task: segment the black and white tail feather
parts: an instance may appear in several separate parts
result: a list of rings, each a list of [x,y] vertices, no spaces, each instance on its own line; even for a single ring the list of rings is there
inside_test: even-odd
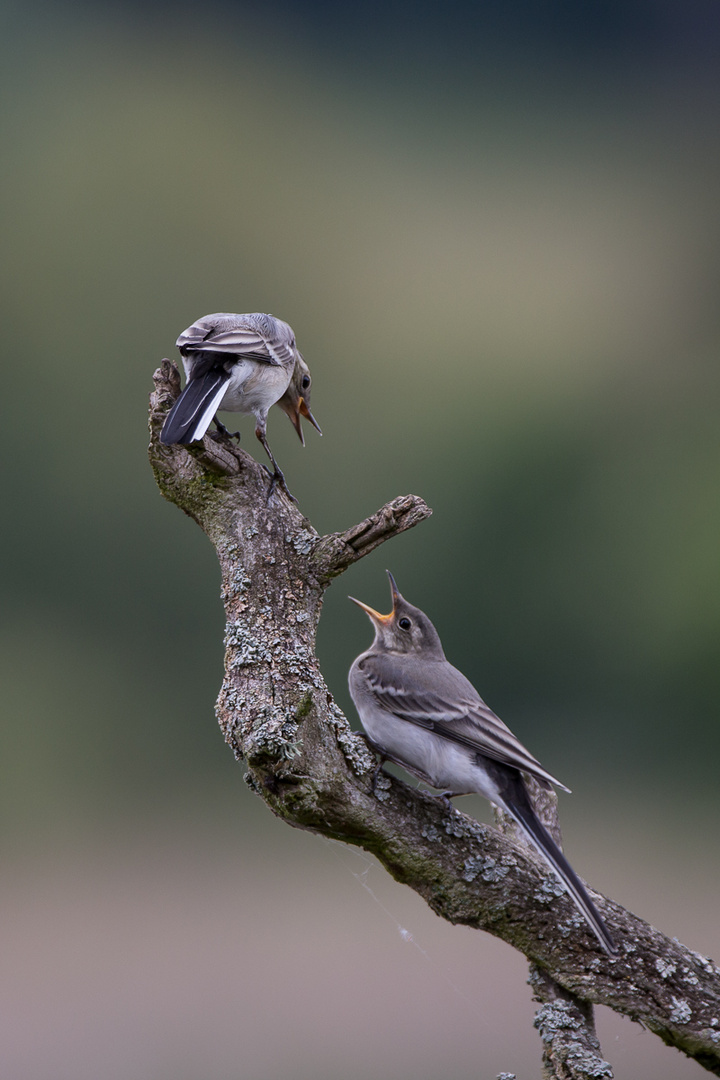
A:
[[[215,415],[226,391],[230,376],[223,368],[215,367],[204,374],[193,378],[188,383],[166,418],[159,440],[165,445],[180,444],[187,444],[203,438]]]

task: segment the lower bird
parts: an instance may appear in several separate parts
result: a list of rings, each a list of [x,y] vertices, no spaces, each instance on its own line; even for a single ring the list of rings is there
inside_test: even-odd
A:
[[[616,952],[615,944],[592,899],[536,813],[522,773],[529,774],[545,789],[554,785],[569,790],[548,773],[489,708],[466,677],[447,661],[438,633],[428,617],[402,597],[389,571],[393,607],[390,614],[382,615],[364,603],[349,597],[368,614],[376,633],[371,647],[355,659],[349,674],[350,693],[370,742],[382,759],[392,761],[448,796],[479,793],[511,816],[554,871],[608,954]]]
[[[301,421],[303,415],[322,434],[309,408],[311,380],[309,369],[297,347],[293,330],[287,323],[268,314],[260,313],[239,314],[217,313],[200,318],[183,332],[177,341],[186,375],[186,386],[167,416],[159,440],[165,444],[187,444],[203,437],[214,418],[219,430],[226,430],[214,415],[219,409],[253,415],[256,419],[255,433],[270,458],[273,468],[271,489],[277,483],[290,495],[283,475],[273,455],[266,438],[267,414],[275,402],[287,413],[304,445]]]

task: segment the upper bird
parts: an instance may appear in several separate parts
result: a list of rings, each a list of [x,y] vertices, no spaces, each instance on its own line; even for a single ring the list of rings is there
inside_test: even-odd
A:
[[[289,495],[284,477],[266,440],[267,415],[271,406],[277,402],[290,418],[304,444],[300,417],[304,416],[321,431],[309,408],[311,378],[307,366],[297,347],[293,330],[288,324],[266,313],[238,314],[217,312],[200,318],[183,332],[177,340],[187,380],[186,385],[167,417],[160,435],[163,444],[187,444],[204,436],[218,409],[256,415],[255,433],[265,449],[273,465],[273,485],[278,482]]]
[[[478,793],[511,815],[560,879],[607,953],[616,952],[614,942],[591,898],[536,813],[522,773],[531,774],[545,789],[553,785],[569,790],[546,771],[487,706],[467,678],[446,660],[438,633],[428,617],[401,596],[389,571],[393,608],[389,615],[382,615],[360,601],[350,598],[369,615],[376,633],[371,647],[355,659],[349,674],[349,690],[371,744],[383,758],[392,761],[449,796]]]

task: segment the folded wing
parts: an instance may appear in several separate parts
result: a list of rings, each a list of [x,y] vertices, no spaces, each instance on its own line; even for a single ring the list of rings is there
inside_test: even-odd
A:
[[[271,365],[284,366],[294,365],[296,354],[294,335],[289,325],[271,316],[260,313],[241,315],[218,313],[200,319],[181,334],[176,343],[182,355],[188,357],[198,353],[213,354],[217,357],[240,357]]]
[[[429,730],[448,740],[467,747],[481,755],[528,773],[547,786],[551,784],[570,791],[544,769],[481,698],[470,682],[456,669],[446,662],[434,663],[412,660],[405,655],[402,659],[402,671],[391,653],[369,655],[362,661],[362,667],[378,703],[398,718]]]

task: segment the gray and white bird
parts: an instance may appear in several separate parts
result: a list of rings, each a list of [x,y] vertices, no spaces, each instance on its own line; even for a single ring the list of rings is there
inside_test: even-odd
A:
[[[159,440],[165,444],[185,444],[202,439],[219,409],[253,415],[256,419],[255,433],[273,464],[273,485],[278,481],[288,494],[284,478],[267,442],[266,431],[268,410],[276,403],[287,413],[304,445],[301,421],[303,415],[320,431],[309,407],[311,379],[307,366],[297,347],[293,330],[288,324],[266,313],[238,314],[217,312],[200,318],[183,332],[176,341],[186,374],[187,384],[167,416]],[[225,427],[216,419],[217,426],[223,431]]]
[[[390,614],[382,615],[360,601],[349,598],[367,613],[376,631],[371,647],[355,659],[349,673],[350,693],[370,742],[382,759],[390,760],[448,796],[479,793],[512,816],[561,881],[607,953],[615,953],[615,944],[589,894],[536,814],[522,773],[530,774],[544,787],[556,786],[569,790],[548,773],[489,708],[466,677],[446,660],[438,633],[428,617],[402,597],[389,571],[393,608]]]

